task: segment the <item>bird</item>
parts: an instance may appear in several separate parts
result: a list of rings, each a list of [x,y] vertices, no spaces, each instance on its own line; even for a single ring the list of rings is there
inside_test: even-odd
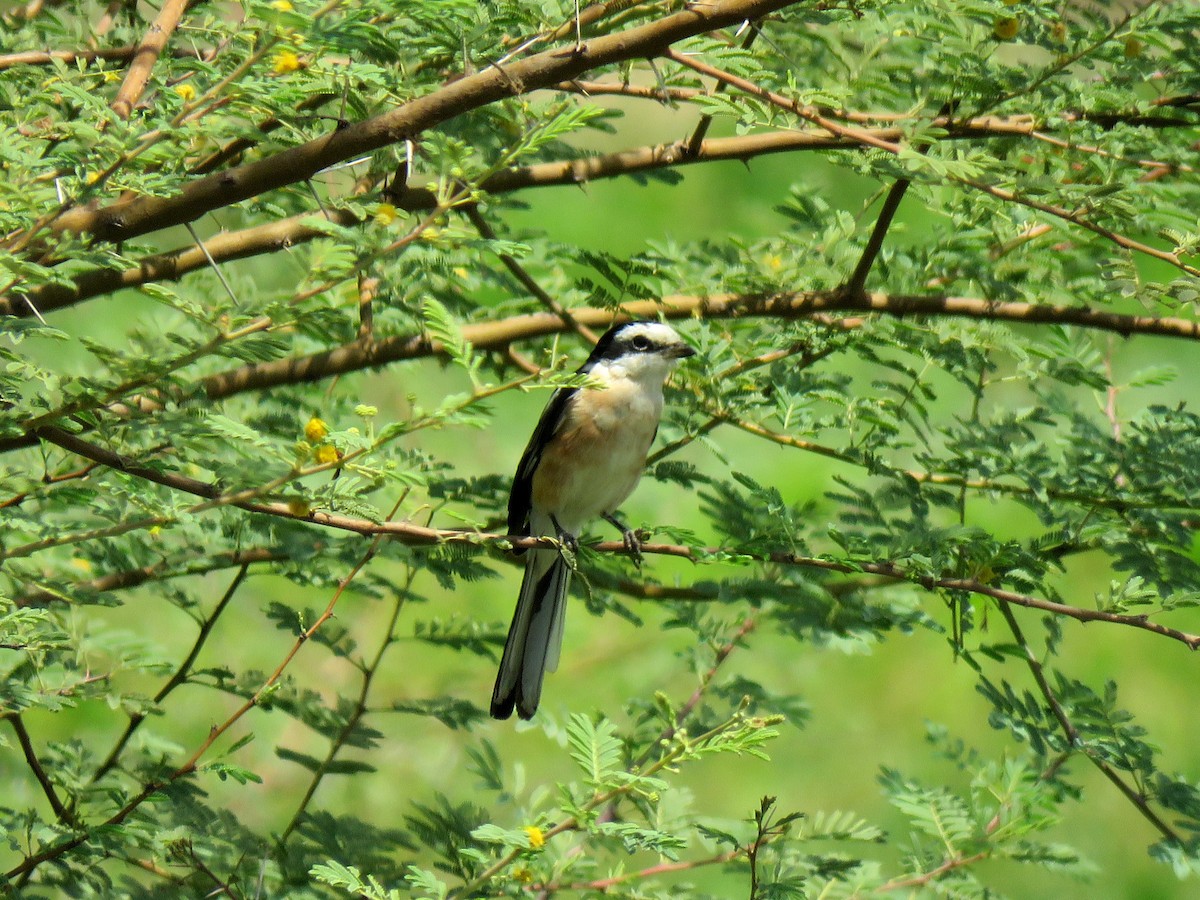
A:
[[[543,412],[517,466],[508,502],[508,531],[511,536],[555,537],[561,546],[514,551],[528,554],[522,583],[500,663],[490,706],[491,717],[507,720],[515,709],[521,719],[530,720],[538,708],[545,672],[557,669],[563,634],[565,605],[573,567],[562,550],[574,552],[583,526],[598,515],[620,530],[626,550],[640,565],[640,542],[636,534],[615,518],[618,507],[632,493],[644,469],[647,453],[657,433],[663,406],[663,386],[678,361],[696,354],[671,326],[655,321],[634,320],[613,326],[601,337],[577,373],[589,376],[584,386],[556,389]]]

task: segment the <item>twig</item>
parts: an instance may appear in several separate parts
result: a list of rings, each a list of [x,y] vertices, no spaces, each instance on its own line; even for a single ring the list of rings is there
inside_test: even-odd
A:
[[[188,0],[164,0],[162,7],[150,26],[137,50],[116,98],[111,102],[111,108],[121,119],[127,119],[141,97],[156,62],[170,38],[187,6]]]
[[[723,81],[747,93],[790,111],[840,137],[859,140],[864,144],[899,156],[903,148],[899,143],[880,138],[863,129],[842,125],[809,107],[804,106],[783,96],[760,87],[752,82],[717,68],[695,58],[668,48],[663,55],[671,60],[698,72]],[[966,186],[1004,201],[1021,205],[1043,212],[1087,230],[1125,249],[1137,252],[1167,263],[1189,274],[1200,277],[1200,268],[1185,263],[1176,253],[1159,249],[1094,223],[1079,212],[1043,202],[1010,190],[966,177],[946,174],[947,181]]]
[[[1138,811],[1166,840],[1178,846],[1183,844],[1182,837],[1151,809],[1142,792],[1129,785],[1109,763],[1095,755],[1082,741],[1079,733],[1067,714],[1045,675],[1042,664],[1029,646],[1020,628],[1013,610],[1006,604],[1001,604],[1000,609],[1017,643],[1023,650],[1026,663],[1040,691],[1063,732],[1070,749],[1081,752],[1126,798]]]
[[[20,713],[14,712],[5,716],[12,728],[20,745],[27,764],[38,782],[52,809],[58,819],[69,824],[73,823],[73,817],[67,807],[62,803],[53,784],[39,760]]]
[[[197,770],[200,760],[219,738],[260,702],[279,680],[301,648],[332,616],[339,599],[351,582],[373,557],[385,537],[382,532],[375,538],[361,558],[339,584],[323,613],[308,628],[303,630],[283,659],[256,692],[219,725],[213,727],[190,756],[166,777],[147,783],[115,813],[103,822],[104,827],[118,825],[147,800],[164,788]],[[5,874],[9,879],[26,876],[44,862],[58,857],[90,839],[90,831],[85,831],[60,843],[49,847],[27,858]]]
[[[563,320],[564,324],[577,333],[593,346],[598,341],[598,337],[594,332],[578,323],[570,311],[565,308],[540,285],[516,259],[509,254],[501,252],[497,254],[502,263],[516,281],[524,287],[549,310]],[[495,241],[498,237],[476,205],[468,205],[463,208],[464,213],[485,240]]]
[[[173,674],[154,696],[153,703],[159,704],[187,679],[193,665],[217,621],[226,608],[248,573],[249,563],[245,561],[212,611],[201,623],[196,637],[187,655]],[[117,764],[121,755],[129,741],[147,716],[145,712],[139,711],[131,714],[126,728],[102,763],[97,768],[90,779],[94,785]]]
[[[237,566],[281,561],[291,557],[285,550],[263,547],[217,554],[196,559],[179,561],[163,560],[140,567],[73,584],[66,591],[38,588],[17,596],[14,600],[17,607],[42,606],[57,601],[69,601],[74,594],[102,593],[134,587],[144,583],[201,574]],[[313,549],[321,548],[322,544],[316,544]]]

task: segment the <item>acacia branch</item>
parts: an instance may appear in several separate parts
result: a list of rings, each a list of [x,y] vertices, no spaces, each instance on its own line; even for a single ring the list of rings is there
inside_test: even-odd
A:
[[[867,145],[900,157],[903,147],[899,143],[880,138],[863,129],[840,124],[811,107],[804,106],[786,97],[763,88],[750,81],[669,48],[662,54],[667,58],[699,73],[709,76],[797,115],[840,137],[858,140]],[[1085,217],[1083,213],[1040,201],[1020,193],[970,178],[947,173],[943,176],[947,181],[965,186],[1010,203],[1015,203],[1048,214],[1086,230],[1125,249],[1143,254],[1167,263],[1191,275],[1200,277],[1200,268],[1185,263],[1177,253],[1159,249],[1102,226]]]
[[[562,161],[542,163],[499,171],[478,184],[480,192],[497,195],[538,187],[577,185],[592,181],[709,162],[742,161],[780,153],[862,149],[864,140],[817,131],[782,130],[740,136],[704,139],[697,147],[684,140]],[[206,265],[206,259],[192,244],[170,251],[149,256],[127,269],[93,269],[74,276],[73,282],[46,284],[30,290],[0,295],[0,315],[30,316],[34,309],[46,313],[125,288],[179,278]],[[274,222],[220,234],[206,240],[205,245],[217,263],[270,253],[326,236],[327,232],[308,226],[309,212]],[[1028,137],[1039,140],[1048,138],[1030,117],[1018,116],[1007,118],[983,117],[959,122],[940,116],[928,121],[929,126],[943,129],[948,140]],[[397,203],[410,213],[436,208],[440,200],[433,188],[407,186]],[[889,117],[893,120],[904,124],[860,130],[872,140],[893,143],[902,139],[912,118]],[[251,145],[248,139],[238,139],[200,164],[196,171],[210,171]],[[350,210],[336,209],[328,211],[338,225],[350,226],[361,222]],[[831,115],[853,121],[870,121],[888,117],[884,114],[844,112]],[[278,120],[267,120],[258,126],[265,133],[278,126]],[[314,106],[329,99],[326,94],[304,103]],[[1170,120],[1173,126],[1191,125],[1185,121]],[[1132,113],[1120,121],[1131,121]],[[1095,148],[1078,148],[1088,153]]]
[[[1129,336],[1137,333],[1200,341],[1200,322],[1183,318],[1127,315],[1083,307],[998,301],[941,295],[922,296],[873,293],[852,296],[836,291],[782,292],[749,295],[675,296],[624,303],[618,315],[609,310],[582,308],[571,310],[572,319],[579,325],[602,329],[621,319],[645,317],[723,319],[766,317],[819,321],[843,329],[861,326],[861,318],[831,319],[828,313],[859,312],[899,316],[950,316],[1019,323],[1071,325]],[[248,391],[316,381],[354,371],[375,368],[395,362],[441,355],[442,347],[424,335],[401,335],[375,340],[369,335],[328,350],[306,356],[243,366],[201,379],[200,383],[209,400],[215,401]],[[463,326],[462,336],[478,350],[507,351],[513,343],[564,333],[570,329],[559,316],[546,312]],[[110,412],[127,416],[131,406],[153,411],[167,398],[151,395],[131,399]],[[0,454],[35,445],[40,437],[35,429],[22,436],[0,440]]]
[[[1128,784],[1112,766],[1083,743],[1080,733],[1071,720],[1048,681],[1042,664],[1029,646],[1011,608],[1007,605],[1001,605],[1001,611],[1017,643],[1023,651],[1025,661],[1038,688],[1064,735],[1069,749],[1080,751],[1122,794],[1155,829],[1168,841],[1177,846],[1182,846],[1183,842],[1179,834],[1166,823],[1149,805],[1143,793]]]
[[[46,438],[72,452],[137,477],[211,500],[194,511],[218,505],[231,505],[251,511],[375,537],[386,535],[407,545],[433,545],[445,543],[500,544],[521,549],[558,546],[553,538],[519,536],[434,528],[409,522],[378,522],[321,511],[300,512],[281,502],[265,502],[239,498],[261,496],[262,489],[247,490],[224,496],[216,486],[174,473],[129,463],[119,455],[56,429]],[[876,575],[917,584],[928,590],[962,591],[992,598],[1006,604],[1025,606],[1083,622],[1102,621],[1147,631],[1179,641],[1194,650],[1200,647],[1200,635],[1187,633],[1152,621],[1149,617],[1082,608],[999,588],[972,578],[936,577],[910,572],[892,562],[846,562],[782,552],[761,553],[717,547],[695,548],[679,545],[645,543],[641,552],[684,558],[695,562],[708,558],[731,557],[859,575]],[[606,541],[591,546],[593,550],[609,553],[629,553],[622,541]],[[24,556],[43,548],[40,544],[13,548],[4,555],[8,557]],[[126,530],[138,527],[133,522]]]
[[[312,177],[325,168],[415,136],[450,119],[499,100],[568,81],[597,68],[629,60],[659,55],[672,43],[702,33],[727,27],[793,5],[796,0],[712,0],[617,34],[597,37],[578,49],[551,49],[524,59],[482,69],[379,116],[335,130],[316,139],[259,160],[201,178],[186,185],[179,194],[169,197],[145,196],[119,201],[97,209],[77,208],[65,212],[48,226],[56,231],[91,234],[95,239],[106,242],[126,240],[149,232],[195,220],[206,213]]]
[[[165,0],[159,12],[149,27],[134,56],[125,78],[110,108],[121,118],[126,120],[141,97],[155,64],[175,29],[188,4],[188,0]]]
[[[1200,322],[1181,318],[1126,315],[1073,306],[992,301],[966,297],[894,295],[878,292],[851,296],[837,290],[746,295],[724,294],[703,297],[682,295],[624,303],[620,317],[607,310],[581,308],[570,311],[575,322],[592,328],[606,328],[618,318],[664,317],[673,320],[693,318],[720,319],[759,317],[820,319],[826,313],[852,312],[879,313],[901,316],[949,316],[1032,324],[1066,324],[1122,334],[1148,334],[1200,340]],[[334,375],[439,354],[441,348],[422,334],[353,342],[312,355],[243,366],[200,381],[209,400],[222,399],[245,391],[320,380]],[[478,350],[503,350],[514,343],[566,332],[569,328],[554,314],[532,314],[462,327],[462,336]]]
[[[12,713],[5,716],[12,728],[20,745],[27,764],[37,780],[53,811],[59,820],[71,823],[72,818],[68,809],[62,802],[53,784],[38,758],[20,713]]]
[[[184,561],[164,560],[144,566],[73,584],[64,590],[40,587],[17,596],[14,600],[16,607],[31,607],[44,606],[56,601],[72,602],[76,596],[129,589],[146,583],[208,573],[228,568],[283,561],[292,558],[293,554],[280,549],[260,547],[226,552]],[[318,542],[312,549],[318,553],[324,546]]]

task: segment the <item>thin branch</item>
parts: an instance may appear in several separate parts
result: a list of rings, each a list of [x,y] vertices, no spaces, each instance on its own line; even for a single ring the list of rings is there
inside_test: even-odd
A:
[[[615,318],[720,319],[763,317],[818,320],[843,330],[863,325],[860,319],[829,319],[826,313],[854,311],[902,316],[945,316],[1025,323],[1074,325],[1127,336],[1141,334],[1200,340],[1200,322],[1183,318],[1125,315],[1084,307],[997,301],[941,295],[920,296],[873,293],[852,297],[838,291],[786,292],[749,295],[675,296],[654,300],[631,301],[622,305],[623,314]],[[356,340],[333,349],[307,356],[243,366],[202,379],[200,383],[210,401],[285,384],[304,383],[396,362],[439,355],[443,348],[425,335],[400,335],[377,340]],[[514,343],[566,332],[568,328],[557,315],[541,313],[464,326],[462,336],[478,349],[505,352]],[[615,320],[612,311],[586,308],[571,310],[572,317],[582,325],[605,328]],[[33,430],[22,436],[0,440],[0,454],[35,445],[39,438]],[[155,410],[165,398],[131,397],[122,408],[110,408],[115,415],[129,415],[129,406]]]
[[[505,169],[483,180],[478,187],[487,194],[501,194],[534,187],[576,185],[591,181],[680,166],[732,160],[744,161],[766,155],[804,151],[863,148],[864,141],[820,131],[785,130],[724,138],[705,139],[697,149],[680,141],[576,159]],[[165,280],[176,280],[206,264],[205,258],[190,246],[146,257],[135,265],[124,269],[93,269],[74,276],[72,282],[47,284],[25,292],[12,291],[0,297],[0,315],[28,316],[33,308],[48,312],[124,288]],[[305,213],[271,223],[216,235],[204,243],[216,262],[266,254],[326,236],[327,232],[307,225],[310,214]],[[955,122],[940,116],[928,124],[946,130],[946,139],[1010,138],[1039,135],[1030,117],[988,118]],[[437,207],[439,199],[435,191],[422,187],[408,187],[398,205],[411,212]],[[862,134],[886,143],[902,140],[905,131],[899,127],[862,130]],[[231,145],[200,165],[205,172],[245,148]],[[349,210],[329,210],[336,224],[348,226],[360,222]],[[857,120],[874,114],[841,113],[842,117]],[[270,122],[259,125],[265,132]],[[1192,125],[1182,120],[1174,125]]]
[[[666,58],[700,73],[727,83],[747,93],[790,111],[840,137],[859,140],[865,145],[899,156],[903,149],[902,144],[880,138],[861,128],[841,125],[810,107],[804,106],[788,98],[765,89],[748,80],[724,71],[695,58],[668,48],[662,53]],[[1121,247],[1165,262],[1189,274],[1200,277],[1200,269],[1184,262],[1177,253],[1159,249],[1097,224],[1085,217],[1083,213],[1033,199],[1020,193],[966,177],[947,174],[943,177],[948,181],[968,187],[1007,202],[1019,204],[1069,222]]]
[[[1026,663],[1040,691],[1063,732],[1070,748],[1079,751],[1123,794],[1138,811],[1165,839],[1180,847],[1183,843],[1181,836],[1150,808],[1142,792],[1129,785],[1110,764],[1093,753],[1083,742],[1077,728],[1073,724],[1047,679],[1042,664],[1028,644],[1010,606],[1002,604],[1000,609],[1017,643],[1023,650]]]
[[[498,257],[514,279],[568,326],[590,344],[596,344],[599,338],[594,332],[579,324],[574,318],[569,310],[564,307],[541,286],[516,259],[509,254],[501,252]],[[497,235],[475,204],[464,207],[464,212],[481,236],[490,241],[496,241]]]
[[[555,545],[555,540],[469,531],[437,529],[408,522],[376,522],[320,511],[298,512],[283,502],[257,502],[250,499],[276,488],[276,483],[223,496],[216,486],[173,473],[129,463],[119,455],[62,432],[51,435],[60,446],[131,475],[210,499],[208,503],[193,508],[193,512],[219,505],[232,505],[252,511],[366,535],[387,535],[408,545],[431,545],[443,543],[490,544],[500,542],[522,549]],[[643,544],[643,553],[668,555],[693,560],[730,555],[740,558],[847,573],[878,575],[920,585],[927,589],[959,590],[994,598],[1005,603],[1034,608],[1083,622],[1102,621],[1147,631],[1182,642],[1192,650],[1200,648],[1200,636],[1159,624],[1145,615],[1130,615],[1077,607],[998,588],[971,578],[935,577],[912,573],[891,562],[846,562],[779,552],[765,554],[715,547],[699,549],[681,545]],[[8,557],[25,556],[59,542],[43,541],[6,551]],[[628,552],[621,541],[608,541],[592,545],[597,552]],[[113,527],[132,531],[143,523],[131,523]],[[143,521],[156,523],[161,516]]]
[[[46,65],[59,61],[69,65],[77,61],[92,62],[98,60],[121,61],[130,59],[138,49],[135,45],[114,48],[40,51],[26,51],[0,54],[0,71],[16,67]],[[180,49],[172,51],[173,56],[188,58],[202,57],[203,53],[190,49]]]
[[[164,560],[141,567],[123,571],[90,580],[75,583],[64,589],[38,588],[17,596],[14,601],[17,607],[43,606],[56,601],[72,602],[76,596],[94,593],[103,593],[131,588],[145,583],[207,573],[238,566],[281,561],[291,558],[291,554],[283,550],[263,547],[221,553],[188,561]],[[319,550],[322,545],[316,544],[313,550]]]
[[[141,97],[156,62],[178,24],[187,6],[188,0],[164,0],[162,7],[148,29],[134,56],[125,78],[110,108],[121,118],[126,120]]]
[[[195,772],[199,766],[199,762],[216,741],[262,700],[275,686],[300,650],[332,616],[339,600],[351,582],[375,555],[386,535],[379,533],[359,560],[339,583],[323,613],[306,629],[301,632],[286,655],[255,693],[220,724],[213,727],[189,757],[167,776],[147,783],[115,813],[103,822],[104,826],[119,825],[149,798],[176,781]],[[42,863],[60,856],[88,840],[91,831],[84,831],[26,858],[17,866],[5,873],[7,878],[25,877]],[[394,508],[388,519],[396,513]]]
[[[747,295],[677,296],[621,304],[624,312],[630,318],[663,316],[667,319],[769,317],[785,319],[818,318],[822,313],[856,311],[904,316],[949,316],[1037,324],[1068,324],[1121,334],[1152,334],[1200,341],[1200,322],[1182,318],[1125,315],[1087,307],[991,301],[966,297],[891,295],[882,292],[850,297],[835,291]],[[209,400],[218,400],[246,391],[318,380],[346,372],[378,367],[393,362],[437,355],[441,349],[424,336],[395,336],[367,343],[355,342],[308,356],[243,366],[203,379],[202,384]],[[478,349],[502,351],[512,344],[569,330],[554,314],[533,314],[463,327],[463,337]],[[571,316],[582,325],[604,328],[614,320],[611,310],[574,309]],[[0,441],[0,453],[7,447]]]
[[[12,713],[5,716],[12,727],[21,748],[27,764],[41,788],[57,818],[61,821],[70,823],[74,820],[68,809],[61,801],[53,784],[39,760],[20,713]]]
[[[200,624],[197,635],[189,652],[173,674],[154,696],[153,703],[159,704],[187,679],[196,660],[218,619],[228,605],[248,574],[249,563],[245,561],[212,611]],[[117,765],[120,757],[131,738],[147,717],[147,713],[139,711],[130,715],[129,722],[109,753],[92,775],[91,782],[95,784]]]

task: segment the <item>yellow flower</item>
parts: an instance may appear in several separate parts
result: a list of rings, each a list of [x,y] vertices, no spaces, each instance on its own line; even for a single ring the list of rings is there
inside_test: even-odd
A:
[[[314,415],[308,421],[304,427],[304,432],[305,436],[310,442],[315,443],[319,442],[328,435],[329,429],[326,423],[318,417]]]
[[[531,849],[538,850],[545,846],[545,836],[543,832],[538,826],[527,826],[522,829],[528,837]]]
[[[325,444],[318,448],[316,452],[316,458],[318,462],[323,465],[337,462],[342,456],[332,444]]]
[[[93,567],[90,561],[82,558],[76,557],[71,560],[72,567],[83,572],[91,572]]]
[[[185,101],[190,101],[194,99],[196,95],[195,87],[190,84],[184,83],[177,85],[174,89],[175,93]]]
[[[277,74],[285,74],[296,71],[301,68],[301,62],[299,57],[293,50],[282,50],[273,57],[273,71]]]
[[[386,227],[392,224],[397,218],[397,209],[393,204],[387,203],[381,203],[377,208],[374,217],[375,224]]]
[[[92,185],[97,183],[100,178],[100,173],[96,172],[87,172],[84,179],[87,185]]]
[[[285,12],[289,12],[293,10],[293,4],[288,0],[275,0],[271,4],[272,8],[278,11]]]
[[[108,70],[103,73],[103,79],[104,83],[115,83],[122,80],[120,75],[117,71]]]
[[[1016,37],[1020,29],[1020,19],[1015,16],[1005,16],[1001,17],[997,17],[994,22],[993,29],[994,36],[999,39],[1005,41],[1011,41]]]
[[[522,884],[530,884],[533,880],[533,874],[530,869],[524,866],[517,866],[512,871],[512,877],[518,882]]]

